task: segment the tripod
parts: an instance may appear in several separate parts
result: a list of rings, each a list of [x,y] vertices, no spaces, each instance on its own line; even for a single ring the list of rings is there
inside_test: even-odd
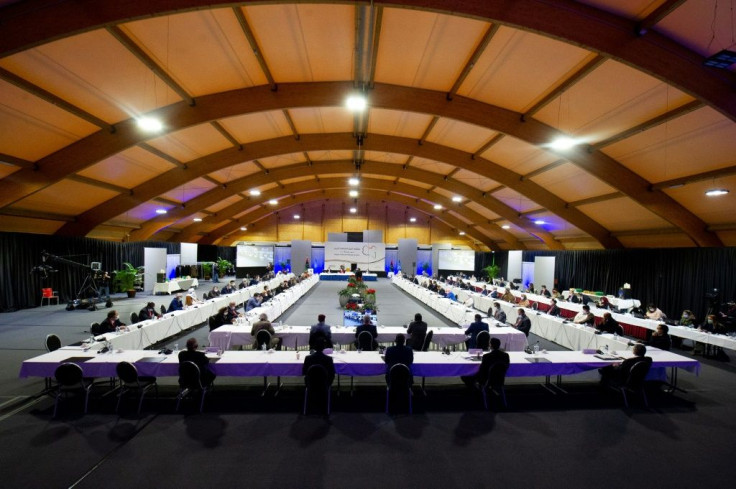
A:
[[[82,299],[84,298],[84,292],[94,292],[94,303],[98,303],[101,299],[99,296],[99,290],[95,281],[95,279],[92,273],[88,273],[82,285],[77,293],[77,298]]]

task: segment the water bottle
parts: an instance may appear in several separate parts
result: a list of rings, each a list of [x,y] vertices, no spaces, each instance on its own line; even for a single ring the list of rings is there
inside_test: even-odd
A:
[[[606,353],[606,355],[609,351],[609,346],[610,345],[606,344],[604,349]]]
[[[264,351],[266,351],[266,345],[264,342],[261,346],[261,350]]]
[[[175,343],[174,346],[174,352],[177,352],[179,350],[179,346],[178,343]]]
[[[534,345],[533,350],[535,355],[538,355],[540,350],[540,346],[538,340],[537,343]]]
[[[617,332],[614,332],[614,340],[618,341],[618,336]]]

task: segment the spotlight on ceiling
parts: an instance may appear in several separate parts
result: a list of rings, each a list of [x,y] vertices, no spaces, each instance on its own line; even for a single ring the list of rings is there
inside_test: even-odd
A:
[[[300,215],[298,214],[296,214],[292,217],[297,220],[300,219]]]
[[[349,196],[354,198],[357,197],[358,197],[359,193],[357,190],[353,190],[349,191]]]
[[[442,205],[438,204],[436,204],[432,207],[436,210],[441,210],[443,208]]]
[[[460,231],[459,234],[460,236],[464,236],[467,234],[463,231]]]
[[[193,221],[196,222],[202,222],[203,219],[201,218],[193,218]]]
[[[510,225],[502,225],[502,227],[501,225],[502,229],[506,230],[510,229]]]
[[[158,210],[157,208],[155,212],[160,215],[167,214],[167,210],[165,209],[159,208]]]
[[[260,196],[261,194],[261,192],[260,191],[256,189],[253,189],[249,191],[250,195],[255,197],[256,196]]]
[[[348,181],[349,185],[354,186],[358,186],[360,183],[360,179],[356,178],[350,178]]]
[[[347,98],[346,103],[347,108],[352,111],[357,112],[364,111],[367,105],[367,99],[362,95],[352,95]]]
[[[549,148],[557,150],[568,150],[579,144],[579,141],[572,138],[563,136],[556,139],[550,143]]]
[[[240,230],[243,231],[247,231],[247,227],[240,227]]]
[[[547,223],[544,220],[538,219],[534,221],[534,224],[539,225],[543,225]]]
[[[137,118],[137,124],[139,128],[145,131],[150,132],[158,132],[163,129],[163,125],[161,121],[155,118],[149,117],[144,117]]]
[[[725,195],[729,193],[728,189],[721,188],[717,188],[715,189],[711,189],[705,192],[705,195],[711,197],[720,196]]]
[[[355,207],[351,207],[349,210],[349,212],[353,214],[357,213],[357,209]]]
[[[460,196],[453,196],[452,199],[452,201],[457,203],[462,202],[462,197]]]
[[[724,50],[714,54],[707,58],[703,63],[705,66],[723,69],[727,69],[732,64],[736,63],[736,52],[724,49]]]
[[[278,200],[274,199],[270,199],[268,203],[273,206],[278,205]]]
[[[417,219],[414,217],[412,217],[408,220],[412,223],[415,223]]]

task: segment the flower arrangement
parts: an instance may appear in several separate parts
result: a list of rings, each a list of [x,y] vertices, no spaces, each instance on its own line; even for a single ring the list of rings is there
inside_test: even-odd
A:
[[[375,298],[376,290],[372,288],[368,288],[363,280],[354,276],[350,276],[346,288],[339,290],[338,294],[340,301],[340,306],[347,310],[362,311],[369,310],[376,311]]]

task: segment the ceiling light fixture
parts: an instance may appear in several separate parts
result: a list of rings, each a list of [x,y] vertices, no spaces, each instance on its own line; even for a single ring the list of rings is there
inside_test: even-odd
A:
[[[348,97],[346,101],[346,105],[348,109],[354,112],[361,112],[366,109],[367,103],[366,98],[362,95],[353,95]]]
[[[292,217],[297,220],[300,219],[300,215],[298,214],[296,214]]]
[[[435,204],[434,207],[435,210],[440,210],[442,209],[442,205],[438,204]]]
[[[203,219],[201,218],[193,218],[193,221],[196,222],[202,222]]]
[[[727,189],[721,188],[717,188],[715,189],[711,189],[705,192],[705,195],[711,197],[720,196],[728,194],[730,191]]]
[[[416,222],[416,218],[414,217],[412,217],[408,220],[412,223]]]
[[[241,227],[240,230],[243,231],[247,231],[247,227]]]
[[[145,131],[150,132],[159,132],[163,129],[163,125],[161,121],[155,118],[149,117],[144,116],[137,119],[137,124],[139,128]]]
[[[354,186],[358,186],[360,183],[360,179],[356,178],[350,178],[348,181],[349,185]]]
[[[358,197],[359,193],[357,190],[353,190],[349,191],[349,196],[354,198],[357,197]]]
[[[157,208],[155,212],[160,215],[167,214],[167,210],[165,209],[159,208],[158,210]]]
[[[727,69],[732,64],[736,63],[736,52],[725,49],[717,53],[716,53],[705,59],[703,63],[705,66],[723,69]]]
[[[270,199],[272,200],[269,200],[269,204],[273,206],[278,205],[278,200],[274,199]]]
[[[559,137],[550,143],[549,148],[557,150],[568,150],[579,144],[579,141],[569,137],[563,136],[564,137]]]
[[[460,196],[453,196],[452,199],[452,201],[457,203],[462,202],[462,197]]]
[[[459,234],[460,236],[464,236],[467,234],[463,231],[460,231]]]
[[[349,210],[349,212],[353,214],[357,213],[357,209],[355,207],[351,207]]]
[[[543,225],[547,223],[544,220],[538,219],[534,221],[534,224],[539,225]]]
[[[506,230],[510,229],[510,225],[502,225],[502,227],[501,225],[502,229]]]
[[[260,196],[261,194],[261,192],[259,190],[255,189],[251,190],[249,191],[251,192],[249,192],[251,196]]]

